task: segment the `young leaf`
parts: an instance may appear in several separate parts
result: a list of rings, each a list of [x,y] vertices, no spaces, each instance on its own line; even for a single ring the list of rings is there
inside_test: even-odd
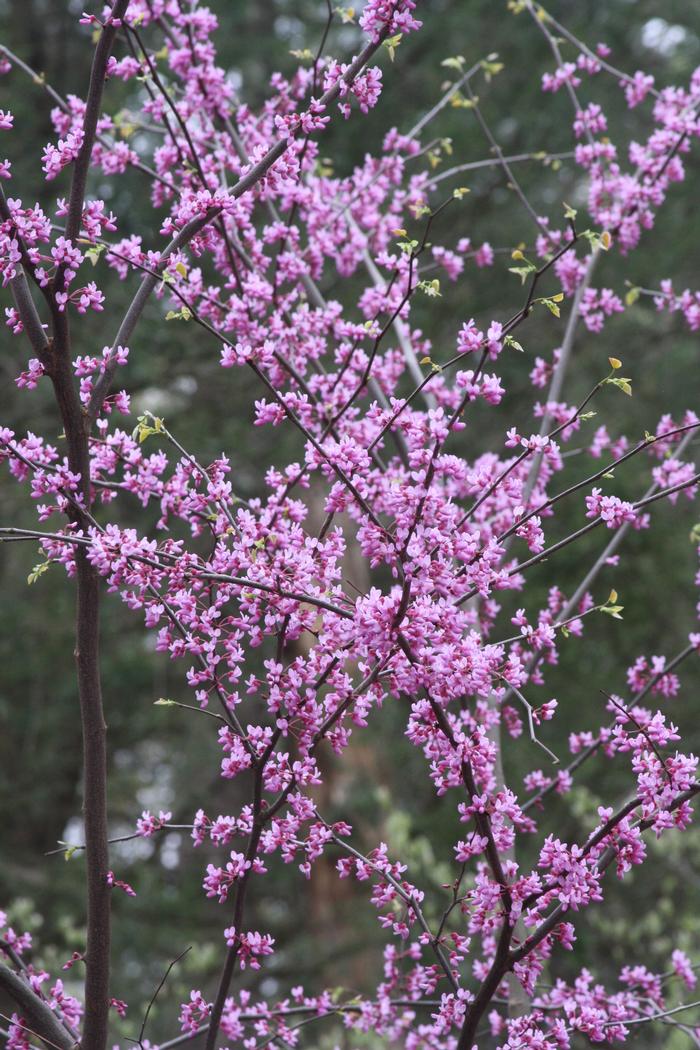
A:
[[[611,384],[619,388],[622,392],[631,397],[632,395],[631,379],[623,377],[615,377],[609,376],[601,382],[604,384]]]
[[[418,284],[418,288],[430,297],[440,297],[442,294],[440,290],[440,283],[439,279],[434,279],[430,281],[422,281]]]
[[[177,320],[182,320],[187,321],[192,317],[191,312],[188,307],[184,306],[178,311],[167,311],[165,318],[166,321]]]
[[[521,280],[521,284],[524,284],[530,274],[536,271],[536,267],[525,259],[525,266],[513,267],[508,268],[508,272],[513,273],[519,276]]]
[[[383,42],[388,52],[391,61],[394,62],[395,53],[402,39],[402,34],[399,33],[391,37],[389,37]]]
[[[559,307],[555,298],[551,297],[549,298],[542,298],[535,300],[545,306],[555,317],[559,318],[561,314]]]
[[[106,246],[103,244],[95,244],[84,252],[85,258],[89,259],[94,267],[97,263],[99,258]]]
[[[49,559],[44,562],[37,564],[28,575],[27,580],[28,585],[33,585],[49,568],[51,563]]]
[[[458,55],[459,56],[449,57],[440,62],[442,67],[453,69],[460,73],[462,72],[465,60],[464,56]]]

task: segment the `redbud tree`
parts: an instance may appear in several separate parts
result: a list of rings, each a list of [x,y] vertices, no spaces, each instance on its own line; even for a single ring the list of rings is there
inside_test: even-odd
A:
[[[206,974],[172,1014],[166,1047],[348,1045],[420,1048],[568,1048],[578,1041],[623,1042],[642,1026],[669,1025],[699,1046],[682,991],[695,985],[694,961],[677,947],[660,973],[631,958],[611,987],[584,968],[572,981],[558,976],[562,958],[585,933],[587,911],[604,909],[609,886],[646,861],[649,840],[692,829],[697,760],[683,745],[667,708],[682,688],[676,669],[700,650],[700,632],[678,623],[676,651],[620,661],[620,682],[596,700],[597,729],[571,733],[568,758],[553,751],[553,732],[563,704],[546,687],[562,647],[575,646],[581,670],[596,660],[589,627],[602,619],[624,640],[623,603],[609,582],[632,531],[652,529],[662,500],[687,529],[700,477],[691,455],[700,422],[690,401],[682,414],[648,412],[638,432],[622,433],[619,406],[634,394],[634,364],[612,355],[584,397],[568,401],[577,338],[588,348],[610,320],[640,301],[695,331],[700,327],[700,293],[679,290],[664,272],[652,288],[625,287],[626,265],[669,206],[700,128],[700,78],[658,90],[649,74],[618,69],[606,45],[581,41],[534,0],[510,0],[510,15],[551,50],[541,106],[556,93],[568,98],[577,197],[539,214],[520,183],[517,166],[534,158],[504,154],[479,98],[503,69],[495,54],[445,57],[445,92],[410,119],[385,111],[383,146],[344,176],[333,173],[322,153],[330,124],[361,136],[364,113],[382,106],[382,80],[401,76],[405,41],[437,13],[410,0],[368,0],[359,12],[328,6],[325,32],[291,75],[273,74],[265,104],[251,108],[216,59],[216,17],[196,0],[117,0],[75,27],[94,52],[90,78],[80,95],[61,96],[6,47],[0,59],[13,91],[37,90],[56,130],[35,168],[68,189],[48,212],[33,203],[36,187],[15,185],[10,160],[0,163],[0,263],[9,343],[22,362],[14,382],[26,392],[26,427],[17,432],[0,423],[0,463],[37,509],[35,529],[2,521],[1,540],[37,544],[43,554],[32,578],[56,564],[76,598],[75,655],[84,773],[83,837],[67,851],[84,856],[86,936],[56,976],[32,953],[31,936],[2,922],[0,988],[13,1009],[3,1023],[7,1047],[103,1050],[115,1037],[147,1047],[150,1010],[179,959],[163,960],[163,978],[141,1017],[115,994],[120,962],[109,949],[113,895],[136,893],[110,857],[110,800],[100,650],[100,609],[106,592],[116,593],[181,670],[183,700],[158,700],[209,722],[215,775],[237,783],[247,802],[218,815],[199,807],[184,826],[201,858],[201,890],[218,916],[218,978]],[[188,333],[220,366],[233,394],[243,369],[258,384],[255,403],[236,406],[251,427],[281,428],[297,458],[256,464],[264,495],[247,500],[236,487],[236,448],[207,463],[154,413],[132,414],[128,389],[145,310]],[[367,847],[353,828],[352,798],[343,813],[324,811],[321,787],[328,756],[351,762],[350,738],[371,734],[383,706],[394,706],[438,805],[452,813],[460,836],[433,844],[451,880],[426,887],[381,838]],[[376,913],[384,944],[378,983],[350,991],[299,981],[270,997],[263,982],[276,950],[274,934],[249,920],[261,879],[276,869],[303,895],[316,865],[331,856],[336,879],[357,881],[359,900]],[[455,237],[456,217],[468,202],[470,171],[484,164],[509,186],[509,205],[529,223],[529,241],[491,246],[479,233]],[[599,769],[601,804],[583,837],[542,831],[586,763]],[[159,236],[126,235],[98,189],[133,170],[141,178]],[[445,108],[462,109],[484,134],[486,162],[455,157],[436,171]],[[446,289],[477,269],[490,269],[503,307],[488,317],[465,285],[461,310],[429,331]],[[647,130],[640,140],[610,138],[604,100],[620,90]],[[120,133],[112,98],[127,85],[140,100],[139,132]],[[181,825],[163,811],[133,813],[133,837],[153,838]],[[46,435],[32,431],[32,391],[51,390],[56,426]],[[89,354],[76,353],[76,336],[97,311],[104,336]],[[129,294],[122,316],[99,288],[111,268]],[[617,486],[633,460],[646,480],[635,496]],[[529,772],[508,784],[503,763],[516,748]],[[559,564],[580,566],[579,583],[564,591],[555,582]],[[545,565],[549,589],[544,605],[529,585],[533,568]],[[361,558],[366,586],[348,579],[344,566],[349,549]],[[10,110],[2,110],[0,128],[7,143],[23,135]],[[591,533],[598,553],[589,563],[575,552]],[[615,767],[626,789],[606,790],[606,771]],[[519,375],[518,397],[509,397],[504,375]]]

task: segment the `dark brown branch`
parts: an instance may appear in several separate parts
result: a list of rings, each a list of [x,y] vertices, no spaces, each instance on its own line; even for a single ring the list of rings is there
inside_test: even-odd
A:
[[[94,53],[83,125],[83,141],[74,165],[67,213],[66,237],[74,242],[80,232],[88,173],[97,131],[97,125],[100,114],[107,65],[119,26],[114,24],[114,20],[121,20],[126,13],[130,0],[115,0],[110,14],[103,27]],[[62,283],[56,279],[57,287]]]
[[[171,971],[176,964],[191,950],[191,946],[180,953],[176,958],[171,961],[153,994],[148,1004],[141,1027],[138,1040],[139,1046],[142,1046],[146,1027],[151,1010]]]
[[[38,996],[24,979],[3,963],[0,963],[0,987],[17,1005],[22,1017],[32,1025],[35,1034],[41,1038],[53,1050],[72,1050],[76,1043],[44,1000]]]
[[[244,906],[252,868],[249,866],[238,883],[236,889],[233,920],[234,934],[233,944],[229,947],[219,982],[217,994],[210,1017],[205,1046],[205,1050],[214,1050],[225,1003],[239,954],[240,938],[242,933]],[[253,808],[254,818],[245,857],[247,863],[251,863],[256,855],[263,828],[261,817],[262,799],[262,780],[264,769],[262,762],[255,771],[255,778]]]
[[[18,270],[16,274],[10,281],[10,285],[14,302],[25,332],[33,350],[41,360],[48,349],[49,343],[29,288],[25,274],[23,270]]]
[[[84,798],[83,807],[86,846],[87,930],[85,998],[86,1010],[81,1050],[105,1050],[108,1032],[110,957],[110,888],[107,882],[109,863],[107,804],[106,726],[103,713],[99,647],[100,625],[100,601],[99,578],[82,546],[76,549],[77,603],[75,652],[83,743]],[[89,431],[73,377],[70,334],[67,316],[59,311],[54,296],[64,285],[64,267],[59,265],[51,287],[51,307],[54,329],[47,367],[64,427],[70,469],[81,477],[82,505],[70,507],[69,515],[72,521],[83,525],[90,520],[91,487],[90,479]],[[124,17],[130,0],[116,0],[101,32],[94,55],[83,127],[83,143],[74,166],[65,236],[74,242],[79,236],[88,174],[101,106],[107,62],[118,27],[112,21]]]

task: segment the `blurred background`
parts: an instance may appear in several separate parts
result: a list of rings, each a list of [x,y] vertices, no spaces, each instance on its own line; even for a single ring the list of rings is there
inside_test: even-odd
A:
[[[36,958],[69,985],[76,972],[61,974],[60,966],[84,941],[83,860],[44,855],[62,840],[80,842],[81,744],[73,665],[73,587],[55,567],[30,588],[26,578],[40,557],[30,543],[0,546],[0,901],[15,927],[32,930]],[[460,53],[469,64],[496,51],[505,69],[474,89],[504,153],[571,150],[571,108],[565,93],[542,96],[539,79],[554,66],[546,42],[527,15],[510,16],[505,0],[426,0],[419,6],[424,28],[401,45],[393,66],[383,54],[384,90],[379,107],[367,117],[333,121],[321,149],[339,175],[350,171],[393,125],[406,132],[437,99],[447,75],[441,60]],[[110,816],[113,835],[129,834],[143,808],[172,810],[174,823],[189,823],[200,805],[211,815],[237,812],[248,786],[221,780],[214,722],[153,703],[162,696],[189,702],[181,666],[154,652],[154,635],[113,596],[105,596],[102,647],[110,755]],[[114,893],[114,995],[130,1003],[127,1021],[114,1020],[115,1042],[137,1034],[145,1005],[170,961],[189,946],[153,1009],[147,1035],[153,1042],[177,1035],[177,1006],[195,985],[212,996],[224,949],[221,906],[206,899],[200,885],[210,855],[191,849],[187,831],[114,846],[113,868],[138,891],[135,899]],[[572,638],[532,701],[558,697],[560,710],[545,739],[564,758],[569,731],[597,727],[603,719],[601,689],[626,694],[626,668],[641,654],[676,654],[693,628],[695,551],[688,535],[698,516],[683,500],[678,511],[658,505],[652,530],[628,537],[622,566],[605,572],[595,587],[600,600],[615,586],[625,607],[624,623],[592,617],[581,642]],[[162,416],[180,442],[206,464],[223,451],[232,460],[234,487],[247,498],[261,494],[264,468],[299,457],[299,437],[291,430],[252,427],[252,402],[260,394],[244,371],[221,373],[217,346],[193,326],[162,323],[162,305],[153,302],[143,317],[124,377],[136,414],[148,409]],[[328,818],[349,820],[366,851],[383,841],[410,866],[411,879],[429,892],[428,916],[441,914],[458,829],[453,808],[434,797],[421,755],[403,739],[407,710],[389,703],[376,715],[372,734],[359,733],[341,769],[329,758],[322,810]],[[336,880],[330,853],[307,884],[297,869],[272,862],[270,876],[253,884],[248,921],[252,928],[272,932],[280,949],[262,971],[239,974],[238,985],[275,997],[303,979],[309,994],[341,985],[347,994],[368,989],[381,968],[382,935],[364,887]],[[574,953],[558,956],[550,975],[568,977],[586,965],[617,991],[618,970],[631,960],[665,971],[672,948],[681,946],[700,962],[700,839],[697,832],[649,844],[650,861],[608,892],[606,907],[587,911]],[[678,416],[699,404],[698,340],[677,316],[656,314],[650,300],[640,300],[595,338],[580,330],[564,397],[573,404],[608,370],[607,355],[620,357],[633,381],[633,400],[606,392],[597,407],[611,434],[653,431],[663,411]],[[686,0],[551,0],[551,13],[590,45],[605,41],[622,70],[652,72],[658,85],[685,84],[700,61],[700,9]],[[292,50],[318,47],[326,6],[313,0],[210,1],[221,25],[216,38],[220,62],[253,109],[267,97],[271,72],[294,70]],[[0,39],[64,94],[84,95],[92,53],[89,31],[77,24],[85,0],[0,0]],[[676,289],[700,285],[698,194],[700,159],[687,159],[687,181],[673,188],[658,224],[630,259],[604,259],[597,282],[625,295],[625,281],[656,288],[661,277],[673,276]],[[46,94],[16,71],[0,79],[0,107],[13,109],[16,132],[3,140],[15,173],[7,192],[50,210],[67,188],[66,175],[47,185],[41,171],[41,148],[54,137]],[[492,270],[469,267],[454,286],[443,277],[439,309],[426,297],[413,316],[432,341],[436,361],[450,354],[461,322],[507,316],[522,303],[518,283],[499,261]],[[519,336],[527,355],[502,357],[507,395],[499,409],[485,408],[454,444],[467,457],[501,443],[507,425],[531,431],[532,392],[527,375],[537,353],[549,359],[564,326],[548,316],[532,318]],[[469,185],[471,193],[435,238],[464,236],[499,247],[531,242],[531,228],[497,168],[487,168],[443,185]],[[597,805],[619,802],[627,790],[626,766],[598,758],[585,765],[572,793],[552,803],[542,826],[575,841],[595,822]],[[24,366],[25,348],[4,326],[0,334],[0,422],[57,438],[59,427],[49,394],[17,392],[13,379]],[[145,245],[157,245],[160,214],[151,208],[141,174],[134,172],[92,186],[119,217],[119,236],[142,233]],[[559,221],[562,200],[582,207],[580,177],[571,164],[538,161],[518,166],[518,175],[538,212]],[[110,341],[133,287],[101,264],[95,276],[108,301],[107,310],[75,325],[79,353],[93,353]],[[452,143],[439,149],[442,166],[489,157],[488,144],[469,110],[447,108],[430,131]],[[631,112],[614,80],[600,77],[582,87],[582,97],[603,104],[613,141],[647,137],[650,105]],[[531,578],[527,610],[534,614],[554,582],[571,592],[602,546],[600,532]],[[690,751],[699,747],[700,660],[681,667],[682,694],[667,703]],[[36,516],[24,490],[1,472],[0,525],[33,526]],[[506,741],[504,757],[508,785],[521,792],[523,775],[544,761],[527,740]],[[372,1039],[327,1028],[310,1028],[307,1045],[373,1046]],[[634,497],[647,486],[650,463],[639,458],[620,476],[616,492]],[[139,110],[138,86],[109,82],[106,109]],[[357,48],[358,28],[334,24],[328,50],[345,55]],[[350,305],[362,285],[327,273],[324,291]],[[636,1046],[683,1047],[683,1035],[642,1028]],[[121,505],[122,522],[153,530],[158,512]],[[581,500],[560,519],[561,535],[581,521]],[[586,476],[591,462],[583,455],[570,477]],[[531,858],[526,840],[519,846],[524,864]]]

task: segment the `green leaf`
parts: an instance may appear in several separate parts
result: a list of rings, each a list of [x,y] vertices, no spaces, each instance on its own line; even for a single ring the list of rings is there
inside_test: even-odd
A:
[[[340,7],[336,7],[335,12],[340,15],[342,24],[354,23],[355,9],[351,7],[346,8]]]
[[[614,377],[610,376],[602,381],[603,384],[610,384],[617,387],[628,396],[632,397],[632,392],[631,379],[623,377]]]
[[[465,61],[465,57],[461,55],[449,57],[440,62],[442,67],[453,69],[461,73],[463,69]]]
[[[478,97],[475,97],[473,101],[465,97],[460,91],[456,91],[450,99],[450,106],[454,108],[472,109],[478,102]]]
[[[100,256],[105,250],[105,244],[96,244],[85,251],[84,255],[94,266],[96,265]]]
[[[495,62],[491,56],[480,63],[481,67],[484,72],[486,81],[490,82],[492,78],[502,71],[504,67],[503,63],[496,61]],[[494,55],[493,58],[498,57]]]
[[[440,282],[437,278],[430,281],[421,281],[417,287],[427,295],[430,297],[441,297],[442,294],[440,290]]]
[[[519,352],[524,353],[524,349],[520,343],[510,335],[506,335],[504,339],[504,344],[511,347],[515,350]]]
[[[529,275],[535,271],[536,267],[532,264],[526,261],[526,265],[521,267],[514,267],[508,268],[508,272],[515,274],[519,276],[523,286]]]
[[[599,232],[591,230],[585,230],[581,232],[581,236],[587,239],[592,249],[596,249],[608,251],[612,243],[612,238],[610,233],[606,230]]]
[[[49,559],[36,565],[29,574],[27,578],[27,582],[30,586],[37,582],[37,581],[49,568],[51,563]]]
[[[560,292],[557,296],[536,299],[535,302],[540,303],[546,307],[555,317],[560,318],[561,312],[558,303],[564,297]]]
[[[325,178],[332,177],[334,173],[334,169],[332,161],[328,158],[316,159],[315,172],[318,177]]]
[[[189,321],[192,315],[188,307],[184,306],[178,311],[167,311],[165,318],[166,321],[179,320]]]
[[[137,425],[132,433],[134,439],[138,438],[139,443],[143,443],[147,437],[164,432],[163,420],[148,413],[138,417]]]
[[[383,45],[387,50],[391,61],[393,62],[394,60],[396,50],[400,44],[402,39],[402,34],[399,33],[384,40]]]

